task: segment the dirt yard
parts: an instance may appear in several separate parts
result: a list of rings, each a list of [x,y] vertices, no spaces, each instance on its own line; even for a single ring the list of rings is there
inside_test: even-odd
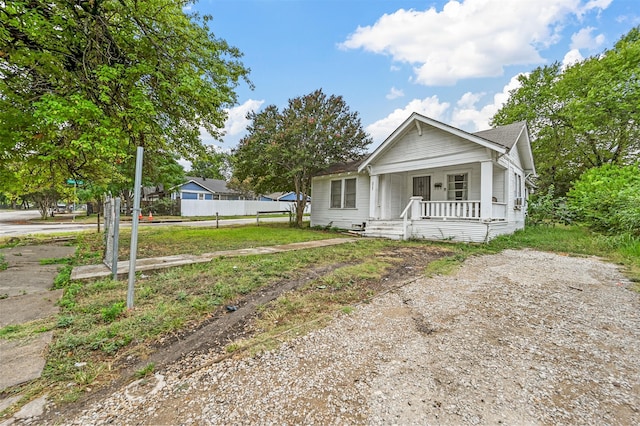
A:
[[[308,425],[381,424],[423,425],[428,424],[598,424],[625,425],[640,424],[640,295],[630,290],[630,285],[613,265],[591,258],[577,258],[533,251],[506,251],[502,254],[470,258],[454,276],[427,278],[417,276],[421,268],[406,265],[406,276],[382,283],[392,290],[335,319],[328,327],[284,344],[278,349],[255,357],[220,358],[219,348],[190,353],[148,378],[120,386],[108,394],[90,399],[80,412],[53,405],[38,424],[168,424],[304,424]]]

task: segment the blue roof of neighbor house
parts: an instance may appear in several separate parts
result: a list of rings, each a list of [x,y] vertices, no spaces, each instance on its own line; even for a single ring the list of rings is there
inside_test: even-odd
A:
[[[181,187],[187,184],[192,182],[196,184],[206,190],[210,191],[211,193],[224,194],[239,194],[239,191],[234,190],[227,187],[227,182],[223,180],[186,176],[187,182],[181,185]]]
[[[294,201],[296,200],[296,196],[295,192],[289,192],[277,198],[278,201]],[[307,200],[311,199],[309,198],[311,197],[307,196]]]

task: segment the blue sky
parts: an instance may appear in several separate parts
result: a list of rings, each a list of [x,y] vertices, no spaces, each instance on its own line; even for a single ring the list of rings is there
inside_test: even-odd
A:
[[[243,52],[242,62],[252,70],[249,77],[255,86],[253,91],[244,83],[237,89],[239,105],[230,110],[222,143],[203,133],[204,143],[217,145],[225,150],[232,149],[243,135],[247,124],[245,117],[248,110],[258,111],[270,104],[284,109],[290,99],[322,89],[326,95],[341,95],[352,111],[358,112],[364,128],[373,138],[372,150],[414,111],[468,131],[488,129],[488,121],[507,98],[508,91],[516,86],[515,76],[556,61],[567,63],[597,54],[610,47],[634,26],[640,25],[640,9],[638,0],[461,0],[457,1],[369,0],[200,0],[186,10],[214,16],[209,25],[215,36],[223,39]]]

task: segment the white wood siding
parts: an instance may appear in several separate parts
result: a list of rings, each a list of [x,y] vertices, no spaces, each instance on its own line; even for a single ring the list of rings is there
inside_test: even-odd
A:
[[[391,173],[448,166],[454,164],[461,164],[491,159],[491,155],[486,148],[430,126],[425,126],[420,136],[415,128],[405,133],[401,139],[379,156],[371,166],[373,174]]]
[[[506,171],[498,167],[494,167],[493,178],[493,197],[495,197],[498,202],[502,203],[506,203],[507,199],[505,188]]]
[[[522,169],[522,164],[518,149],[518,144],[517,144],[510,150],[509,155],[513,164]]]
[[[518,223],[496,222],[484,223],[471,221],[431,220],[429,221],[412,221],[410,231],[410,236],[417,239],[438,240],[449,240],[463,242],[484,242],[489,241],[500,235],[513,233],[515,230],[524,228],[524,223]]]
[[[311,226],[330,226],[343,229],[351,229],[353,224],[361,224],[369,220],[369,198],[370,194],[369,185],[370,180],[367,174],[345,174],[316,177],[312,179],[312,191]],[[356,208],[330,208],[331,181],[339,179],[348,179],[351,178],[356,178]]]

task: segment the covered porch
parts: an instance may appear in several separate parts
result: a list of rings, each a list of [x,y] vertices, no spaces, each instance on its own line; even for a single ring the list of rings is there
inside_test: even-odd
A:
[[[397,171],[375,174],[370,169],[370,179],[369,210],[371,220],[395,220],[406,218],[414,220],[421,219],[494,221],[507,219],[507,208],[510,183],[508,169],[490,160],[486,160],[434,168],[418,168],[414,170]]]
[[[370,175],[370,217],[365,232],[366,236],[379,236],[402,239],[417,238],[440,239],[481,242],[492,238],[496,235],[513,231],[512,225],[507,223],[509,219],[508,203],[511,184],[508,169],[491,160],[487,160],[427,169],[419,169],[400,172],[374,174]]]

